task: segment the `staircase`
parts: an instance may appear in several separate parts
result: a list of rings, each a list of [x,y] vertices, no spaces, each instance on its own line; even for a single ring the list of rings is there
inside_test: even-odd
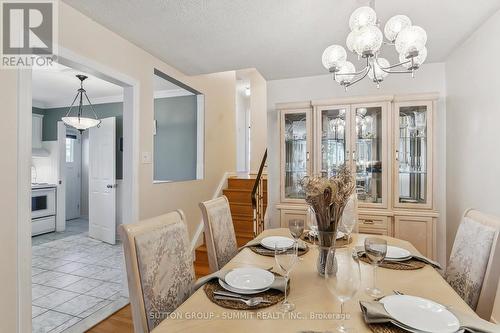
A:
[[[253,212],[251,196],[252,190],[256,180],[254,176],[248,176],[244,177],[238,176],[228,178],[228,188],[223,190],[223,194],[228,198],[238,246],[242,246],[254,238],[253,227]],[[197,277],[209,274],[210,272],[207,252],[205,243],[196,249],[195,272]],[[264,210],[267,206],[267,179],[264,178]]]

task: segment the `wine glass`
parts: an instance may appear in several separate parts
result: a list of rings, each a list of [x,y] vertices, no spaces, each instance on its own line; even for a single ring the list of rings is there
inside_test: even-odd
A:
[[[292,235],[296,242],[298,242],[304,231],[305,224],[304,220],[300,219],[291,219],[289,222],[289,229]]]
[[[349,246],[352,232],[357,223],[357,220],[355,216],[345,216],[345,214],[342,218],[340,227],[341,231],[347,235],[347,243]]]
[[[285,279],[286,284],[285,293],[285,298],[283,302],[279,304],[279,309],[283,312],[290,312],[295,309],[295,305],[288,301],[287,294],[288,283],[289,279],[289,275],[292,270],[297,262],[297,247],[295,246],[287,249],[279,248],[275,245],[275,260],[279,268],[283,271]]]
[[[330,292],[340,303],[340,308],[341,322],[337,329],[338,332],[349,332],[349,329],[345,325],[345,316],[343,308],[345,302],[353,298],[359,289],[360,285],[360,269],[358,261],[354,260],[352,250],[348,248],[338,249],[331,247],[328,251],[325,272],[325,280],[327,287]]]
[[[367,294],[373,297],[378,297],[382,295],[382,291],[376,287],[376,273],[378,265],[383,261],[386,255],[387,251],[387,244],[386,240],[380,238],[376,238],[370,237],[371,238],[366,238],[364,243],[365,253],[367,257],[370,261],[373,268],[373,272],[372,287],[366,288]]]

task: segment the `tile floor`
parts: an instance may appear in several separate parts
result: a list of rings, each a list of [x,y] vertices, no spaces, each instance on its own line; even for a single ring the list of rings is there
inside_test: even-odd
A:
[[[125,305],[128,301],[123,280],[123,249],[121,244],[111,245],[98,241],[88,237],[88,221],[81,219],[67,221],[67,230],[62,233],[51,233],[32,237],[32,320],[33,332],[54,333],[75,331],[75,327],[84,327],[80,325],[85,321],[87,329],[98,322],[88,323],[89,319],[96,318],[104,318],[116,310],[117,306],[121,304]]]

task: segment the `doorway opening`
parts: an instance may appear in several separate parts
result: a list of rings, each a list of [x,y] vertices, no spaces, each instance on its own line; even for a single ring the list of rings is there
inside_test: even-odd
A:
[[[32,72],[32,165],[31,169],[32,197],[32,330],[45,332],[84,331],[129,303],[123,259],[123,248],[116,236],[117,226],[123,222],[123,130],[124,88],[90,74],[60,64],[50,68],[35,68]],[[76,74],[84,74],[89,77],[85,84],[87,92],[101,121],[101,125],[81,132],[64,124],[61,120],[66,114],[79,86]]]

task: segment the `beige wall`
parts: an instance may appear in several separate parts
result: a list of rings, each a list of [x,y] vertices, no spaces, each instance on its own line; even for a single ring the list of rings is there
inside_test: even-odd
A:
[[[267,83],[266,81],[257,70],[252,70],[249,75],[251,91],[250,102],[250,128],[251,126],[250,135],[250,172],[254,173],[258,172],[263,155],[267,146]]]
[[[205,179],[196,181],[152,185],[152,164],[139,164],[139,218],[145,218],[180,208],[186,213],[191,233],[202,218],[197,202],[211,198],[220,180],[226,171],[235,171],[235,72],[228,72],[192,77],[188,77],[112,32],[101,26],[60,1],[59,14],[59,44],[63,47],[95,62],[131,77],[140,83],[139,102],[140,113],[139,122],[140,130],[139,151],[153,152],[152,126],[153,116],[153,68],[157,68],[169,75],[192,86],[205,94]],[[29,178],[29,170],[18,170],[17,159],[17,139],[16,72],[11,70],[0,70],[0,83],[2,120],[0,124],[0,140],[5,143],[0,170],[0,178],[2,186],[0,190],[0,221],[2,221],[2,231],[0,235],[0,261],[2,265],[0,281],[0,332],[15,332],[17,319],[16,254],[16,194],[17,189],[16,176],[18,172],[23,172]],[[19,288],[29,288],[32,286],[24,285]]]
[[[471,207],[500,217],[500,155],[498,126],[500,122],[500,67],[492,65],[492,60],[500,51],[498,36],[500,32],[500,10],[474,32],[467,41],[452,53],[446,63],[447,99],[448,116],[447,121],[447,229],[447,249],[449,255],[463,211]]]
[[[140,81],[140,131],[139,148],[141,152],[153,152],[152,126],[153,122],[153,69],[156,68],[204,93],[205,97],[205,178],[201,180],[175,183],[152,184],[153,164],[139,164],[140,191],[139,196],[139,214],[141,219],[157,215],[178,208],[183,209],[190,224],[190,232],[200,222],[201,214],[197,205],[199,201],[211,198],[224,172],[235,170],[235,120],[234,116],[235,94],[235,72],[229,72],[212,74],[195,77],[188,77],[100,25],[68,6],[61,3],[60,12],[60,31],[59,36],[61,44],[75,52],[103,64]]]

